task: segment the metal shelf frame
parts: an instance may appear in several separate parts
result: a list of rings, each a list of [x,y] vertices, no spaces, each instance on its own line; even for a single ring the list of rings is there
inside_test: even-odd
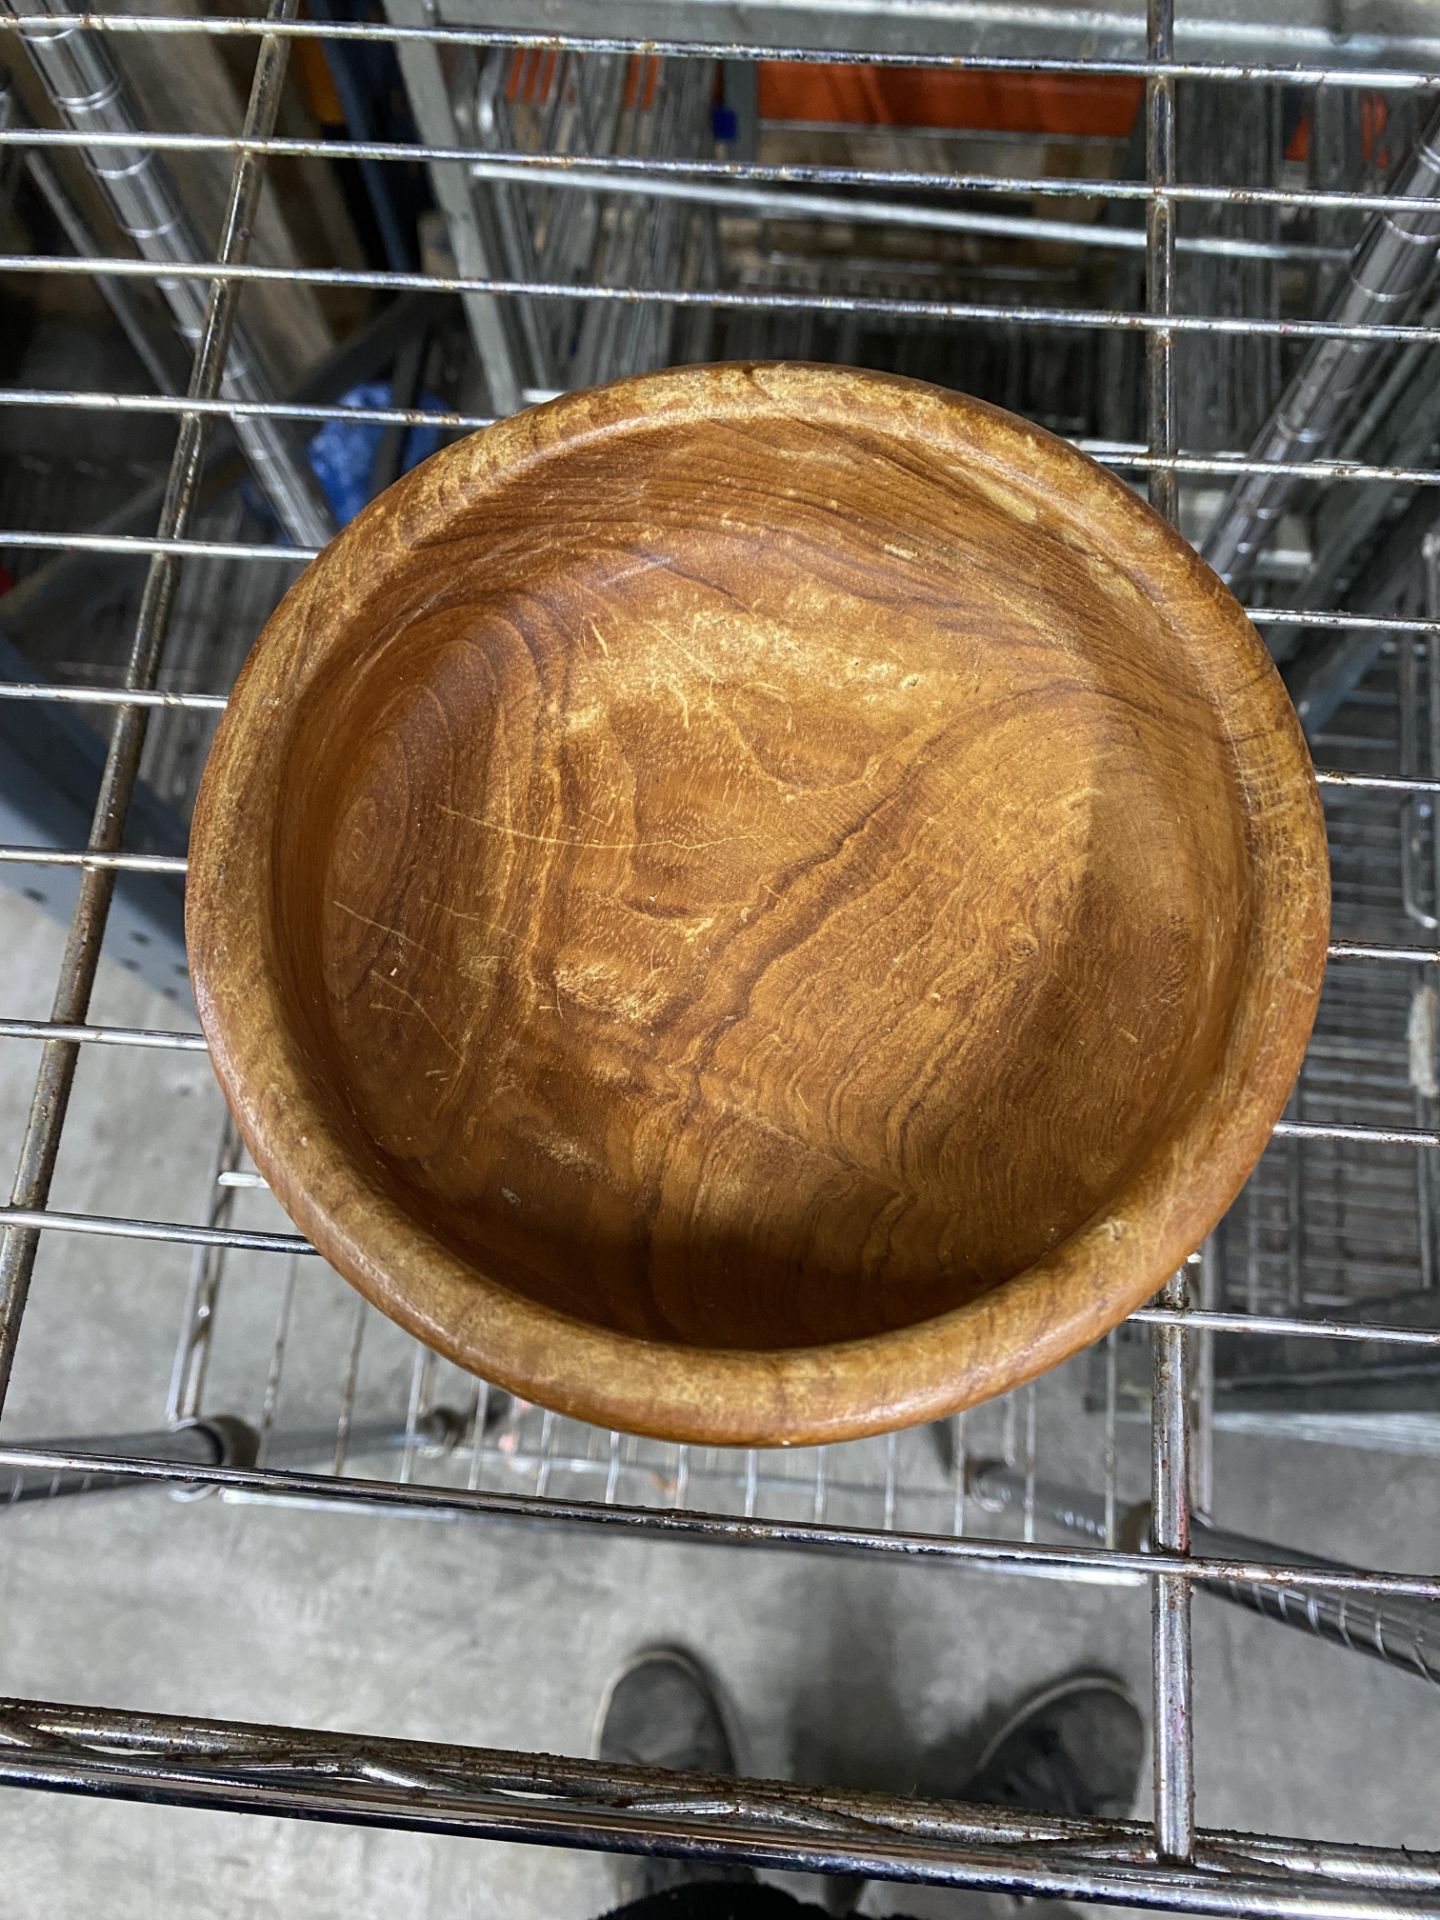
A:
[[[153,533],[0,528],[0,550],[144,558],[148,563],[128,655],[105,684],[0,681],[0,700],[85,709],[111,732],[93,821],[83,846],[0,845],[0,866],[72,868],[78,889],[48,1019],[0,1018],[0,1039],[40,1045],[40,1069],[10,1199],[0,1210],[0,1401],[3,1405],[42,1233],[189,1246],[193,1261],[163,1427],[0,1446],[0,1494],[16,1502],[137,1487],[493,1525],[542,1523],[741,1548],[875,1556],[1006,1574],[1147,1585],[1151,1594],[1154,1803],[1150,1820],[1081,1822],[983,1807],[632,1770],[540,1755],[0,1699],[0,1784],[578,1847],[621,1849],[1228,1915],[1363,1915],[1440,1910],[1440,1854],[1208,1831],[1195,1826],[1191,1604],[1198,1587],[1429,1679],[1440,1677],[1440,1570],[1380,1574],[1217,1533],[1211,1515],[1216,1343],[1222,1336],[1378,1347],[1440,1369],[1440,1325],[1383,1310],[1381,1281],[1411,1268],[1388,1241],[1338,1237],[1323,1259],[1365,1286],[1306,1285],[1299,1206],[1307,1151],[1377,1161],[1432,1248],[1440,1116],[1399,1058],[1390,1077],[1344,1065],[1390,1045],[1440,965],[1435,919],[1411,870],[1420,840],[1434,858],[1440,747],[1413,709],[1417,673],[1440,715],[1440,608],[1433,591],[1420,612],[1272,605],[1260,579],[1247,592],[1262,633],[1372,635],[1397,674],[1400,736],[1332,733],[1316,743],[1338,877],[1362,897],[1368,835],[1392,848],[1405,883],[1380,916],[1339,924],[1330,948],[1332,1012],[1252,1194],[1246,1287],[1228,1291],[1212,1244],[1104,1345],[1084,1427],[1090,1489],[1052,1488],[1039,1471],[1040,1427],[1063,1412],[1054,1377],[930,1432],[793,1455],[724,1455],[593,1433],[460,1375],[351,1300],[302,1237],[285,1229],[227,1127],[197,1222],[52,1208],[51,1190],[77,1066],[85,1047],[204,1056],[197,1031],[104,1024],[90,1010],[117,874],[185,875],[184,856],[132,851],[125,831],[150,721],[223,712],[227,689],[166,686],[165,652],[179,574],[225,561],[262,569],[281,592],[312,546],[209,537],[197,509],[207,433],[262,423],[267,434],[339,419],[470,432],[492,412],[291,402],[234,382],[237,308],[246,285],[275,280],[386,294],[457,295],[509,313],[552,303],[696,313],[1135,337],[1143,343],[1144,434],[1080,444],[1138,482],[1171,521],[1203,485],[1277,496],[1290,483],[1435,489],[1440,465],[1401,465],[1338,446],[1186,449],[1177,431],[1176,364],[1182,342],[1230,336],[1352,351],[1435,350],[1440,330],[1426,311],[1193,312],[1179,304],[1177,273],[1188,259],[1268,259],[1316,273],[1351,257],[1347,245],[1198,238],[1181,227],[1185,209],[1268,207],[1285,214],[1389,222],[1440,240],[1440,201],[1379,187],[1213,186],[1176,177],[1176,89],[1195,81],[1377,94],[1431,108],[1440,86],[1421,15],[1397,5],[1393,35],[1333,50],[1316,30],[1207,15],[1177,22],[1175,0],[1106,15],[1093,58],[1071,45],[1072,13],[1037,5],[1029,39],[962,4],[906,9],[905,34],[887,34],[884,8],[683,4],[674,17],[696,36],[644,34],[641,5],[605,9],[613,33],[472,24],[458,11],[363,24],[301,20],[294,0],[252,18],[61,12],[31,0],[0,31],[43,54],[132,35],[215,36],[255,47],[252,91],[240,130],[0,126],[0,157],[70,150],[160,165],[168,152],[228,155],[231,196],[212,259],[0,255],[0,273],[162,282],[197,319],[187,393],[5,385],[0,407],[173,418],[176,444]],[[521,145],[283,139],[275,131],[289,48],[300,37],[376,43],[433,59],[441,50],[677,62],[807,61],[1132,78],[1143,82],[1144,180],[620,152],[560,153]],[[588,194],[615,208],[669,203],[752,218],[847,219],[1141,256],[1144,302],[1128,306],[904,295],[860,285],[669,284],[646,275],[638,241],[621,277],[268,266],[247,257],[260,185],[270,160],[425,165],[468,188]],[[206,1373],[223,1363],[214,1309],[235,1262],[267,1289],[275,1318],[257,1404],[211,1406]],[[285,1385],[309,1336],[339,1378],[338,1415],[318,1430],[286,1423]],[[402,1401],[374,1420],[364,1370],[384,1337]],[[1130,1419],[1122,1369],[1148,1343],[1145,1421]],[[1343,983],[1383,978],[1372,1035]],[[1288,1236],[1290,1293],[1270,1281],[1265,1234]],[[1127,225],[1068,218],[1081,201],[1144,217]],[[333,1280],[332,1308],[311,1337],[299,1323]],[[528,389],[512,373],[490,389],[515,405]],[[1022,196],[1058,217],[1013,212]]]

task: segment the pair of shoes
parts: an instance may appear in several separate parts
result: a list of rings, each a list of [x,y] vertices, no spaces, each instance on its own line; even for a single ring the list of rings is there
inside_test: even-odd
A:
[[[1095,1818],[1122,1818],[1132,1810],[1143,1764],[1145,1737],[1143,1718],[1118,1682],[1104,1675],[1079,1674],[1060,1681],[1027,1701],[993,1734],[968,1778],[956,1783],[953,1797],[968,1802]],[[679,1649],[659,1648],[633,1656],[612,1683],[600,1712],[596,1745],[599,1757],[612,1763],[720,1775],[739,1772],[738,1749],[720,1693],[697,1661]],[[636,1900],[681,1884],[710,1880],[754,1881],[750,1868],[613,1855],[611,1861],[622,1900]]]

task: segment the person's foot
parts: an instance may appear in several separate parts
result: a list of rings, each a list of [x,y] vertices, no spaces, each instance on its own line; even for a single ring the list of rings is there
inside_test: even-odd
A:
[[[598,1758],[611,1764],[717,1775],[734,1775],[739,1767],[737,1751],[720,1694],[698,1661],[681,1649],[656,1647],[631,1656],[611,1682],[598,1715],[595,1745]],[[635,1901],[695,1881],[754,1881],[750,1867],[705,1861],[685,1861],[635,1855],[609,1855],[608,1860],[621,1902]]]
[[[967,1801],[1089,1818],[1123,1818],[1132,1812],[1142,1770],[1146,1741],[1143,1717],[1120,1684],[1104,1675],[1076,1675],[1053,1685],[1021,1706],[990,1739],[959,1797]]]

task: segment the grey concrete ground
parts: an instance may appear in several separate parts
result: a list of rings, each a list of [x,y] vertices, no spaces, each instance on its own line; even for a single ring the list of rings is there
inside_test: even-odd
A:
[[[858,1785],[957,1784],[985,1726],[1027,1689],[1079,1665],[1116,1672],[1143,1698],[1148,1684],[1148,1600],[1143,1589],[1076,1586],[935,1567],[878,1565],[501,1528],[172,1499],[148,1491],[11,1511],[0,1522],[0,1687],[6,1694],[585,1752],[604,1678],[630,1649],[652,1640],[684,1641],[703,1653],[735,1697],[756,1771]],[[602,1862],[570,1853],[11,1794],[0,1798],[4,1920],[260,1920],[389,1920],[396,1915],[574,1920],[603,1909],[610,1889]],[[1204,1823],[1393,1844],[1440,1846],[1440,1753],[1434,1697],[1415,1681],[1203,1597],[1196,1602],[1198,1804]],[[3,1430],[6,1437],[153,1425],[160,1419],[187,1267],[181,1252],[104,1239],[46,1236]],[[56,1205],[162,1218],[198,1218],[221,1107],[204,1058],[87,1049],[56,1185]],[[1228,1526],[1388,1567],[1433,1567],[1440,1514],[1437,1464],[1235,1439],[1219,1448],[1217,1517]],[[5,1014],[44,1015],[60,934],[26,903],[0,893]],[[226,1300],[228,1344],[216,1352],[217,1393],[265,1366],[247,1324],[271,1278]],[[96,1017],[142,1025],[174,1025],[179,1010],[107,962]],[[13,1163],[36,1053],[27,1043],[0,1044],[0,1151]],[[302,1402],[330,1391],[299,1362],[287,1389]],[[332,1343],[341,1324],[320,1318],[317,1338]]]

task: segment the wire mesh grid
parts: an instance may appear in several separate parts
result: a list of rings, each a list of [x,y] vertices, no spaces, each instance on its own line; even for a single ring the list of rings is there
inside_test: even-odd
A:
[[[149,465],[149,519],[114,512],[103,462],[93,508],[35,457],[3,493],[15,591],[43,598],[77,564],[108,585],[106,617],[65,653],[18,658],[0,688],[0,711],[75,712],[102,744],[98,803],[81,834],[0,845],[0,859],[67,893],[71,922],[50,1019],[0,1019],[0,1036],[44,1044],[0,1255],[0,1385],[8,1378],[42,1231],[191,1246],[193,1262],[165,1406],[136,1410],[137,1432],[0,1448],[13,1500],[148,1480],[229,1498],[560,1521],[716,1540],[926,1557],[1055,1577],[1151,1584],[1155,1699],[1154,1822],[1071,1822],[733,1783],[717,1793],[581,1762],[10,1702],[0,1721],[0,1780],[369,1822],[679,1852],[1230,1912],[1361,1911],[1440,1888],[1435,1857],[1195,1831],[1188,1608],[1200,1582],[1434,1680],[1425,1624],[1440,1577],[1358,1573],[1213,1530],[1210,1444],[1217,1425],[1436,1449],[1437,920],[1440,916],[1440,610],[1421,558],[1440,474],[1425,396],[1440,329],[1418,286],[1366,285],[1363,250],[1377,215],[1428,261],[1440,224],[1424,132],[1439,74],[1400,66],[1302,68],[1175,59],[1172,6],[1151,0],[1145,42],[1123,58],[826,48],[830,68],[1058,76],[1133,85],[1146,151],[1119,134],[1024,143],[1005,136],[756,118],[748,143],[710,105],[814,54],[811,46],[513,31],[392,1],[386,23],[301,22],[289,0],[259,18],[64,14],[28,2],[1,27],[49,72],[54,100],[98,49],[137,34],[256,42],[251,98],[238,129],[107,124],[74,108],[60,127],[0,126],[0,164],[84,153],[103,178],[207,156],[230,173],[229,210],[213,248],[110,250],[67,227],[72,252],[5,255],[0,271],[145,292],[196,288],[189,391],[129,379],[83,389],[18,371],[0,402],[18,420],[80,419],[162,434]],[[1311,649],[1328,673],[1310,729],[1329,819],[1335,900],[1332,966],[1314,1042],[1286,1119],[1235,1211],[1166,1292],[1095,1351],[1003,1401],[937,1426],[843,1447],[734,1455],[597,1432],[467,1377],[370,1310],[291,1232],[227,1127],[208,1188],[161,1220],[48,1206],[77,1058],[93,1046],[204,1054],[196,1032],[105,1026],[91,1011],[98,953],[132,882],[180,882],[184,853],[139,837],[137,792],[184,807],[231,677],[266,613],[325,530],[293,455],[325,421],[461,432],[547,392],[670,360],[770,355],[860,361],[976,388],[1073,437],[1202,541],[1244,500],[1274,534],[1245,580],[1253,616],[1282,661]],[[439,343],[377,404],[234,378],[241,291],[283,287],[462,302],[461,376],[421,399],[446,350]],[[419,267],[248,258],[266,167],[356,161],[429,167],[445,228]],[[290,46],[307,36],[398,49],[419,139],[281,137],[276,116]],[[1343,396],[1328,433],[1274,409],[1327,351],[1327,393]],[[232,424],[255,476],[240,492],[212,484],[204,433]],[[1296,479],[1323,483],[1319,511],[1286,519]],[[1362,562],[1394,532],[1401,558],[1374,580]]]

